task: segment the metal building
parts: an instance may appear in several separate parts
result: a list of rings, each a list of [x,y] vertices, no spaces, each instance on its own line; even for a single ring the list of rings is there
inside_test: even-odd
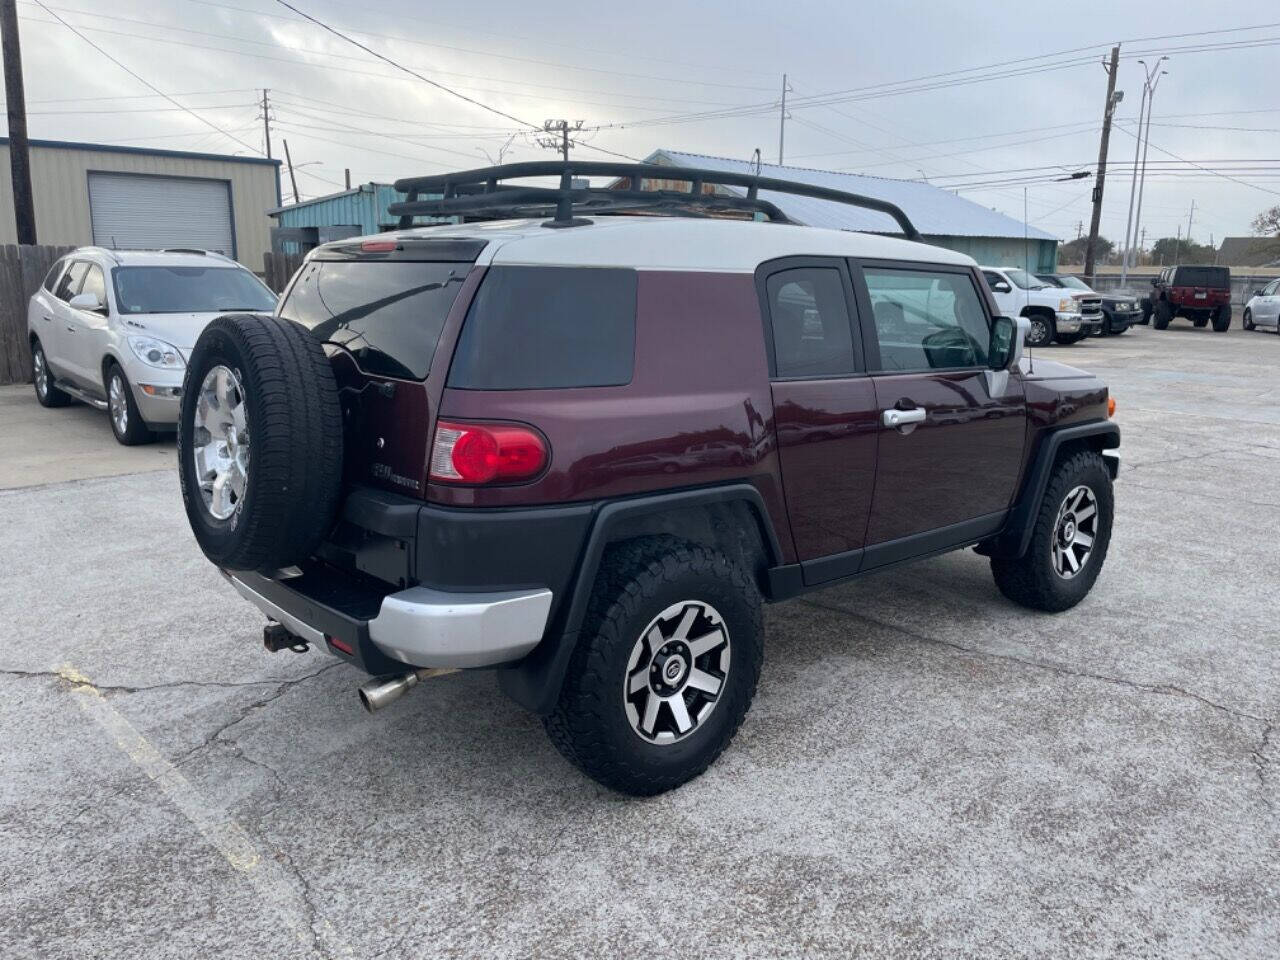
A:
[[[271,209],[267,212],[276,220],[277,226],[272,229],[273,249],[285,253],[303,252],[319,244],[333,240],[376,233],[398,228],[398,219],[387,214],[389,204],[406,199],[405,195],[396,191],[393,185],[369,182],[347,190]],[[437,218],[419,217],[416,222],[421,225],[432,222]]]
[[[125,249],[189,247],[219,251],[261,273],[264,254],[269,248],[269,221],[266,210],[279,205],[279,160],[59,141],[30,140],[30,155],[37,238],[42,245],[95,245]],[[17,242],[11,190],[0,190],[0,244]],[[9,138],[0,136],[0,166],[8,170]]]
[[[1029,267],[1031,272],[1053,272],[1057,266],[1058,237],[939,188],[925,183],[765,163],[758,166],[760,176],[792,180],[860,194],[892,202],[904,210],[927,242],[967,254],[983,265]],[[811,226],[876,233],[898,233],[898,225],[885,214],[839,203],[760,190],[760,197],[776,204],[792,221]],[[745,173],[756,172],[756,164],[747,161],[659,149],[646,158],[646,162],[672,166],[687,166]]]

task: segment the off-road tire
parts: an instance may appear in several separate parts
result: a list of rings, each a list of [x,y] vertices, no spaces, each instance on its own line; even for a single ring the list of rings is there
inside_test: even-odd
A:
[[[1019,558],[992,557],[991,568],[997,586],[1005,597],[1025,607],[1048,612],[1060,612],[1075,606],[1088,594],[1101,570],[1108,550],[1114,513],[1114,498],[1110,473],[1101,455],[1093,451],[1082,451],[1066,458],[1054,468],[1035,518],[1030,545],[1025,555]],[[1081,485],[1087,485],[1095,495],[1099,517],[1098,527],[1091,553],[1079,573],[1070,579],[1062,578],[1053,567],[1052,550],[1059,510],[1069,493]]]
[[[37,337],[31,342],[33,387],[38,401],[43,407],[50,408],[64,407],[72,402],[72,397],[55,386],[52,372],[48,369],[47,358],[40,341]],[[41,367],[43,367],[43,379],[45,386],[41,390]]]
[[[717,550],[664,535],[633,540],[611,547],[604,556],[558,703],[543,724],[553,744],[570,761],[590,777],[618,792],[640,796],[657,794],[674,788],[703,773],[731,741],[751,704],[762,665],[764,635],[760,594],[751,576]],[[716,707],[683,739],[667,744],[650,743],[632,728],[624,707],[623,694],[632,647],[648,624],[668,607],[687,599],[710,603],[721,615],[730,640],[730,663]]]
[[[1212,324],[1215,332],[1227,332],[1230,327],[1232,316],[1232,309],[1230,305],[1220,305],[1215,311],[1212,317]]]
[[[1255,327],[1250,309],[1246,308],[1243,314],[1242,321],[1242,326],[1245,331],[1253,331]]]
[[[1031,322],[1031,328],[1028,332],[1025,345],[1035,348],[1049,346],[1054,342],[1056,335],[1056,325],[1053,319],[1043,314],[1024,314]],[[1042,327],[1043,333],[1038,332]]]
[[[1153,305],[1150,299],[1145,298],[1140,302],[1141,312],[1141,317],[1137,322],[1143,325],[1149,325],[1153,312]]]
[[[1167,329],[1173,317],[1173,312],[1169,303],[1163,299],[1154,304],[1152,316],[1152,325],[1154,329],[1161,330]]]
[[[155,435],[142,418],[134,397],[131,385],[119,364],[110,361],[105,368],[104,385],[108,398],[108,418],[115,439],[122,445],[132,446],[150,443],[155,439]],[[111,401],[113,384],[122,398],[125,424],[123,430],[117,422],[116,412]]]
[[[310,555],[331,528],[336,512],[342,473],[343,435],[337,388],[330,365],[319,342],[297,324],[271,315],[223,315],[206,326],[193,351],[184,382],[178,437],[179,473],[185,508],[195,536],[208,559],[222,568],[270,572],[296,563]],[[246,406],[249,457],[244,495],[224,521],[212,516],[199,487],[193,452],[196,405],[206,374],[216,365],[224,365],[239,377]]]

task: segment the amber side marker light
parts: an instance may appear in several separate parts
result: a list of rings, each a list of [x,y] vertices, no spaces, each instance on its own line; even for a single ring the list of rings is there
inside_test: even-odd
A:
[[[1108,401],[1108,418],[1114,417],[1116,410],[1116,401],[1113,396],[1109,396]]]

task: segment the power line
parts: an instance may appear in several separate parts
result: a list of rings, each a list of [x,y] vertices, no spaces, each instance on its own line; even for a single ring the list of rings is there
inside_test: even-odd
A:
[[[51,10],[40,0],[33,1],[47,13],[87,44],[156,94],[184,111],[205,125],[256,154],[257,149],[243,140],[229,133],[198,113],[188,108],[145,79],[86,36],[56,13]]]

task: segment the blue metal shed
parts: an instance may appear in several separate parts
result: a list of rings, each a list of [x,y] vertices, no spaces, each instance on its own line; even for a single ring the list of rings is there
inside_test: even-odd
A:
[[[272,209],[267,212],[275,219],[278,227],[288,229],[315,228],[318,234],[318,242],[345,236],[356,236],[376,233],[398,228],[398,219],[387,214],[389,204],[406,199],[404,195],[389,184],[370,182],[348,190]],[[297,240],[289,239],[280,244],[285,252],[301,252]],[[450,222],[445,218],[417,217],[415,223]]]

